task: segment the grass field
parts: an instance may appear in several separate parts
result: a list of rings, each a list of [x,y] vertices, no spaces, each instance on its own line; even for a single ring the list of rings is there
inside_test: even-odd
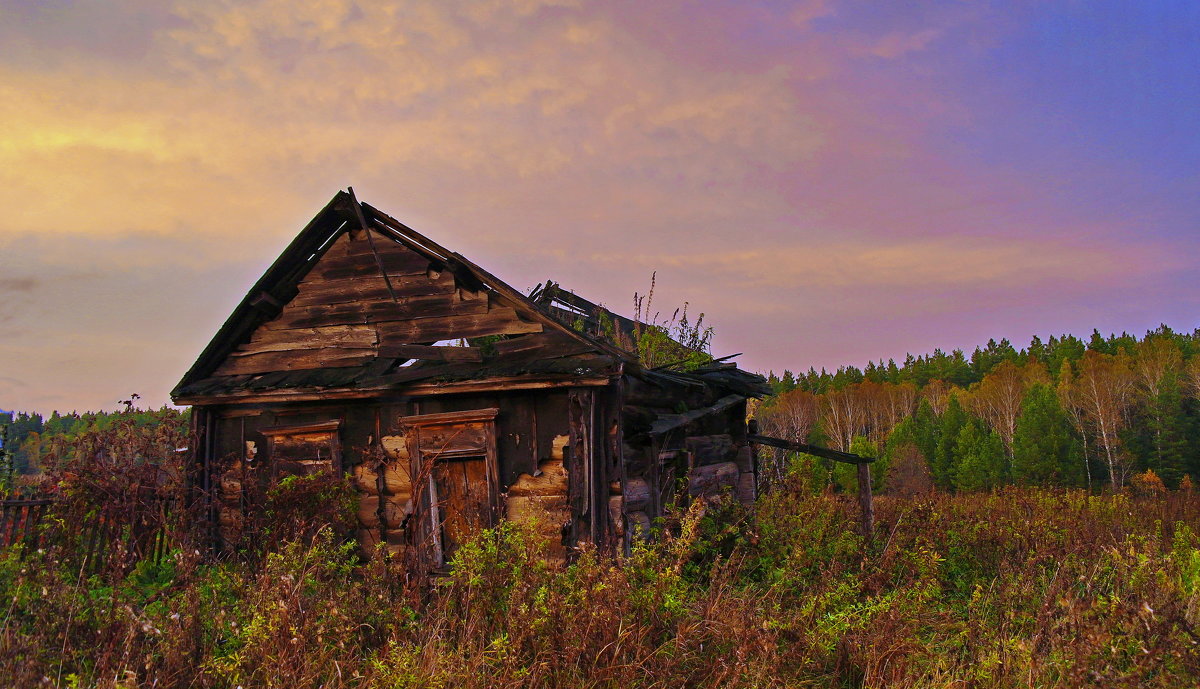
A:
[[[85,577],[65,543],[37,552],[8,551],[0,560],[0,676],[6,686],[241,687],[772,687],[1183,687],[1200,683],[1200,640],[1196,628],[1200,587],[1200,498],[1184,491],[1143,498],[1030,489],[877,501],[878,534],[870,543],[858,536],[853,502],[785,484],[760,501],[754,513],[730,505],[695,505],[678,519],[678,530],[618,561],[584,549],[568,568],[548,567],[524,533],[506,526],[486,533],[459,554],[454,574],[428,589],[381,564],[358,564],[354,548],[325,530],[274,547],[246,561],[208,562],[182,540],[162,563],[115,563]]]

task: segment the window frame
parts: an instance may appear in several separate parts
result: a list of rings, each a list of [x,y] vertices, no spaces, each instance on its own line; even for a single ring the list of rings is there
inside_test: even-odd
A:
[[[276,455],[276,442],[278,437],[311,434],[328,434],[329,438],[330,458],[330,467],[334,475],[339,475],[343,470],[343,463],[340,433],[342,422],[339,418],[328,421],[302,424],[282,425],[262,428],[258,431],[266,440],[267,457],[270,465],[270,476],[272,481],[279,480],[279,461]]]

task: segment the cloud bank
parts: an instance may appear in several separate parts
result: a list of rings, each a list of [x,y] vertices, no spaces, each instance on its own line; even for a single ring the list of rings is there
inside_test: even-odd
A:
[[[345,0],[162,3],[127,0],[100,10],[92,2],[9,3],[0,12],[0,257],[0,405],[43,409],[109,406],[132,390],[160,403],[244,291],[333,192],[352,183],[360,196],[525,288],[549,276],[618,310],[659,271],[660,303],[690,301],[716,323],[720,352],[745,351],[744,365],[764,370],[829,366],[1048,330],[1141,327],[1194,315],[1189,262],[1196,179],[1156,185],[1152,159],[1112,166],[1087,145],[1047,152],[1004,125],[1029,118],[1036,104],[988,84],[1001,68],[1033,75],[1038,65],[1008,64],[1007,49],[1028,40],[1049,10],[1035,6],[945,2],[882,9],[841,2],[774,3],[360,2]]]

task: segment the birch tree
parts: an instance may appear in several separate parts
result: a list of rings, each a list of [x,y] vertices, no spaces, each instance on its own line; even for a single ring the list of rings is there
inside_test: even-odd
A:
[[[1128,424],[1135,384],[1135,380],[1127,354],[1107,355],[1089,349],[1079,361],[1079,371],[1073,382],[1071,395],[1075,398],[1093,431],[1097,445],[1103,452],[1111,484],[1116,488],[1122,487],[1128,468],[1127,456],[1121,451],[1119,434]]]

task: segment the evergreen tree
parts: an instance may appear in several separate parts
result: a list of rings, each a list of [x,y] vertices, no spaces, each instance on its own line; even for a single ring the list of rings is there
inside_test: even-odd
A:
[[[1176,487],[1188,469],[1189,428],[1190,424],[1185,412],[1182,390],[1177,376],[1171,375],[1164,379],[1157,395],[1147,401],[1147,409],[1145,429],[1150,439],[1149,455],[1144,463],[1145,468],[1151,469],[1170,487]]]
[[[938,442],[939,422],[928,399],[923,399],[918,406],[916,411],[912,417],[912,431],[913,441],[927,462],[931,465],[936,455]]]
[[[938,439],[934,457],[931,463],[931,472],[936,486],[947,491],[954,487],[953,473],[960,431],[967,423],[969,416],[958,399],[958,395],[952,394],[946,408],[939,421],[937,434]]]
[[[772,370],[768,372],[767,381],[768,386],[772,389],[772,393],[777,395],[784,391],[781,389],[781,380]]]
[[[1181,373],[1183,369],[1183,353],[1169,329],[1155,333],[1148,333],[1146,339],[1136,345],[1131,367],[1135,378],[1139,401],[1137,422],[1125,430],[1123,438],[1127,449],[1134,454],[1136,465],[1143,470],[1151,469],[1170,486],[1176,485],[1185,471],[1186,433],[1187,421],[1184,414]]]
[[[1015,362],[1020,358],[1010,342],[1003,337],[1000,342],[990,339],[985,348],[976,347],[972,355],[970,365],[976,379],[981,379],[985,376],[995,367],[1004,361]]]
[[[896,364],[894,359],[889,359],[887,366],[887,374],[886,372],[888,382],[895,384],[900,384],[904,382],[901,378],[901,374],[900,370]]]
[[[1080,486],[1084,483],[1082,473],[1082,449],[1079,437],[1075,434],[1070,419],[1060,403],[1057,392],[1048,385],[1039,383],[1030,387],[1023,399],[1014,437],[1012,469],[1012,478],[1015,483],[1030,485]]]
[[[1087,348],[1081,339],[1071,335],[1064,335],[1060,339],[1052,336],[1047,343],[1046,365],[1049,370],[1055,372],[1061,371],[1064,362],[1074,363],[1082,357]]]
[[[1037,361],[1045,365],[1048,364],[1048,348],[1044,345],[1039,336],[1034,335],[1031,340],[1027,352],[1030,359]]]
[[[1007,459],[1004,443],[998,434],[990,430],[983,421],[977,418],[973,418],[964,424],[959,432],[954,452],[954,462],[952,471],[955,489],[961,491],[989,490],[1005,483],[1005,466]]]
[[[789,370],[785,369],[780,384],[780,388],[779,392],[783,393],[788,392],[796,388],[797,384],[793,372]]]

